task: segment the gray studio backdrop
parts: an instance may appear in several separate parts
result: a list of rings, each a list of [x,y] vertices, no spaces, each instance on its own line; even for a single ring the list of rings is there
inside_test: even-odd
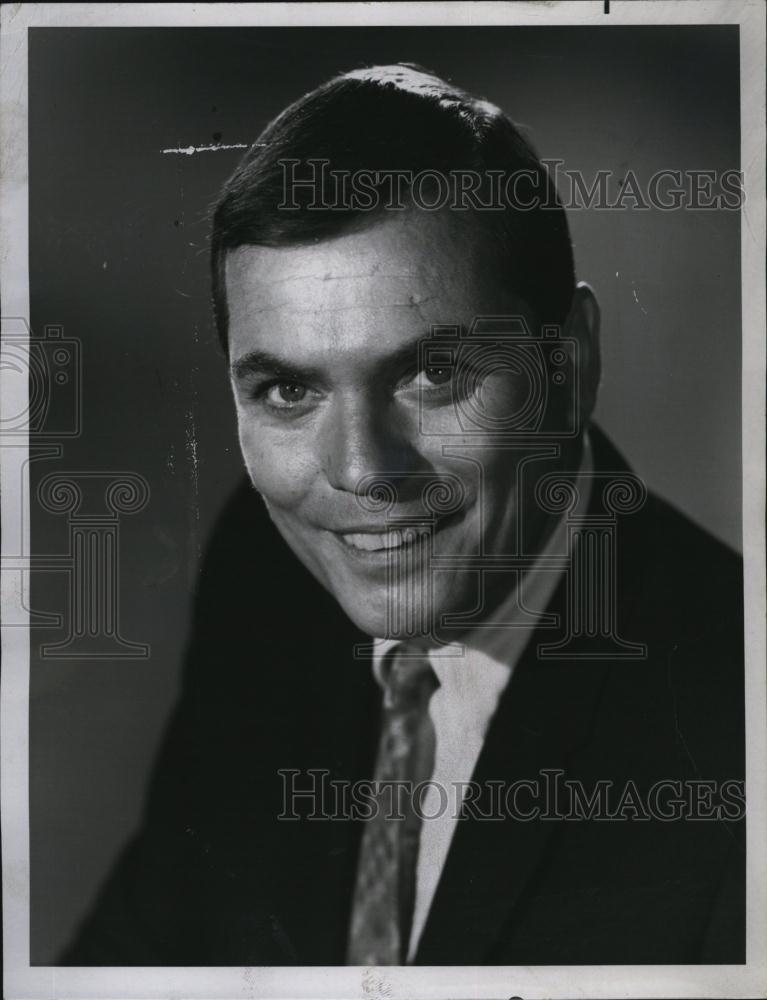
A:
[[[77,646],[40,649],[67,642],[67,625],[35,628],[32,635],[30,783],[33,963],[51,963],[79,920],[120,846],[138,820],[147,773],[174,698],[198,562],[217,512],[241,473],[232,407],[208,301],[205,211],[242,152],[167,153],[166,149],[248,143],[285,104],[338,71],[374,62],[415,61],[498,103],[529,129],[540,154],[593,178],[599,169],[613,172],[612,191],[629,168],[646,181],[658,169],[722,171],[739,167],[738,29],[724,28],[477,28],[465,29],[53,29],[30,33],[30,268],[32,323],[35,336],[75,340],[81,352],[80,370],[65,383],[82,402],[78,436],[52,435],[31,464],[33,551],[44,560],[31,589],[34,613],[66,614],[73,584],[65,568],[75,529],[116,547],[122,660],[106,657],[95,639],[88,659]],[[719,537],[740,548],[740,229],[737,211],[575,211],[570,216],[579,276],[594,286],[603,310],[604,379],[598,415],[601,423],[649,485]],[[41,505],[34,491],[53,473],[81,482],[84,499],[75,513],[60,492]],[[109,480],[132,473],[117,522],[99,521]],[[128,495],[144,481],[150,489],[146,505]],[[61,429],[74,419],[60,398]],[[147,645],[150,656],[136,659],[133,643]]]

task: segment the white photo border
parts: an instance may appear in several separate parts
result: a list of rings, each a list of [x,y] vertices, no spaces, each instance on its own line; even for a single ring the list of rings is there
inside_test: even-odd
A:
[[[27,31],[35,27],[446,25],[620,26],[732,24],[740,26],[741,165],[745,175],[745,200],[742,210],[742,420],[744,584],[746,645],[747,961],[744,965],[469,967],[409,967],[377,969],[374,993],[362,980],[368,970],[353,967],[189,968],[75,968],[30,966],[29,817],[28,782],[29,628],[3,628],[0,703],[4,996],[10,1000],[29,998],[267,998],[344,1000],[384,992],[388,1000],[426,1000],[430,998],[559,998],[763,997],[767,995],[767,714],[765,610],[765,22],[763,0],[645,0],[604,2],[551,2],[169,4],[29,3],[3,5],[0,41],[0,153],[2,157],[0,282],[3,318],[29,319],[27,92]],[[28,440],[0,440],[0,485],[21,483],[22,490],[2,489],[2,556],[22,557],[30,551],[27,472]],[[2,574],[2,621],[22,621],[28,607],[28,574]],[[26,410],[28,386],[0,359],[0,420]]]

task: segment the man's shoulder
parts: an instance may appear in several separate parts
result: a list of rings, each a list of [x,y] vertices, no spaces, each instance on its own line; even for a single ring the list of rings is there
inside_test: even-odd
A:
[[[646,618],[655,635],[667,629],[669,635],[680,639],[692,632],[699,634],[718,625],[742,621],[742,558],[739,554],[666,500],[648,489],[637,509],[617,516],[615,520],[614,554],[619,591],[618,597]],[[596,469],[602,471],[631,472],[625,460],[601,431],[595,429],[592,433],[595,445]]]
[[[281,605],[287,600],[289,608],[295,611],[301,597],[316,590],[313,578],[292,552],[272,522],[264,502],[247,477],[243,476],[223,503],[206,545],[200,568],[197,589],[197,606],[226,603],[233,614],[242,606],[250,609],[250,622],[258,610]],[[257,594],[257,606],[252,602]]]
[[[741,556],[662,498],[648,491],[640,508],[616,519],[614,540],[615,598],[615,627],[619,635],[645,651],[632,660],[618,661],[608,672],[607,702],[615,719],[615,739],[660,748],[673,745],[708,778],[724,773],[729,779],[742,773],[743,733],[743,576]],[[650,745],[642,740],[652,731]]]
[[[265,504],[248,479],[243,477],[223,504],[206,546],[196,586],[190,649],[215,648],[227,661],[227,674],[236,675],[245,664],[249,672],[254,661],[278,661],[296,667],[309,657],[310,648],[316,659],[330,658],[339,648],[349,648],[365,639],[346,617],[335,598],[318,581],[295,554],[273,523]]]
[[[702,599],[706,605],[714,601],[721,609],[723,604],[730,605],[733,597],[739,597],[742,586],[742,558],[736,551],[663,499],[652,493],[648,493],[644,511],[637,519],[632,540],[646,547],[646,559],[657,568],[657,583],[661,585],[661,573],[667,582],[664,589],[682,582],[698,599]]]

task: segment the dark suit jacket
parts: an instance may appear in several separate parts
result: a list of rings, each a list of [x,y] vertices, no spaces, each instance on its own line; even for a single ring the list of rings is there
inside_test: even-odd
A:
[[[271,526],[259,499],[245,483],[229,504],[212,539],[201,576],[182,692],[153,776],[143,828],[128,846],[63,962],[80,965],[343,965],[361,821],[277,820],[284,807],[281,769],[326,770],[337,781],[372,777],[381,697],[368,663],[352,658],[354,644],[366,640],[300,564]],[[474,776],[476,782],[535,780],[543,769],[559,770],[591,792],[601,780],[620,790],[630,782],[643,794],[658,780],[739,780],[744,772],[742,570],[737,556],[652,495],[641,510],[618,520],[616,618],[623,639],[647,645],[646,659],[539,659],[538,645],[556,640],[556,629],[535,633],[496,710]],[[744,962],[744,822],[727,819],[460,820],[417,953],[417,965]],[[625,465],[606,439],[594,430],[595,469],[624,470]],[[567,597],[563,581],[548,610],[562,615]]]

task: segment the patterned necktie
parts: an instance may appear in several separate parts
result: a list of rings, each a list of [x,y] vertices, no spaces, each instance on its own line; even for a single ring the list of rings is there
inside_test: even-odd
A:
[[[406,963],[414,901],[420,818],[413,806],[412,789],[420,782],[429,780],[433,771],[435,744],[434,728],[428,713],[428,703],[438,683],[427,657],[399,643],[382,664],[385,686],[383,722],[375,773],[375,795],[376,813],[367,821],[362,840],[352,910],[347,960],[348,965],[396,965]],[[407,782],[400,796],[391,782]]]

